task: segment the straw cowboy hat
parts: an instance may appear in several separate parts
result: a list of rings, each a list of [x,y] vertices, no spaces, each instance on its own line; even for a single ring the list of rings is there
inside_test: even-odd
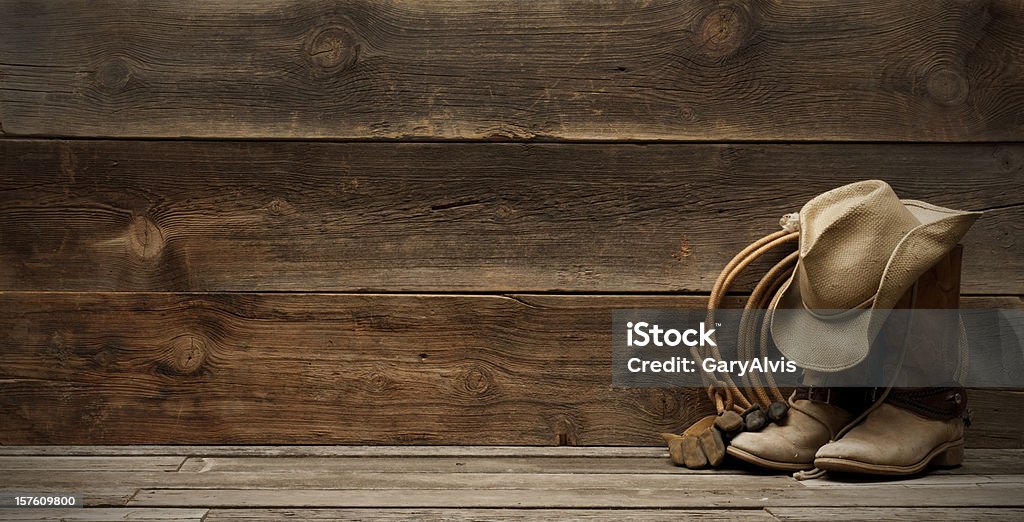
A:
[[[890,310],[921,275],[953,249],[981,213],[952,210],[913,200],[900,200],[887,183],[879,180],[868,180],[840,187],[815,197],[802,208],[799,214],[799,251],[797,267],[770,304],[771,334],[781,353],[804,368],[826,372],[835,372],[853,367],[865,359]]]

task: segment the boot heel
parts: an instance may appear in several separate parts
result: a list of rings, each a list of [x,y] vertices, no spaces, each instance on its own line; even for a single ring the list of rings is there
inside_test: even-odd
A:
[[[963,458],[963,443],[949,448],[935,457],[930,464],[940,467],[955,467],[961,465]]]

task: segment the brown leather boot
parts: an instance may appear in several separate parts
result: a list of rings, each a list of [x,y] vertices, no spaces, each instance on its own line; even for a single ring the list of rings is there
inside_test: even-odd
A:
[[[806,388],[795,391],[789,402],[790,407],[787,416],[776,424],[770,424],[760,431],[739,433],[731,442],[726,451],[730,455],[745,462],[769,469],[785,471],[797,471],[811,469],[814,465],[815,452],[830,440],[864,408],[861,389]]]
[[[964,413],[966,405],[966,392],[960,387],[939,388],[893,389],[885,403],[875,409],[859,424],[837,441],[822,446],[815,455],[814,466],[825,471],[893,475],[917,474],[929,465],[944,466],[959,466],[963,455]]]
[[[917,474],[929,465],[954,466],[961,464],[963,453],[964,416],[967,404],[966,390],[955,384],[926,388],[892,388],[884,402],[839,440],[825,445],[817,452],[814,463],[817,468],[828,471],[892,475]],[[907,379],[911,382],[944,374],[951,376],[959,351],[960,326],[956,315],[949,317],[932,313],[911,324],[887,324],[879,340],[880,356],[894,359],[903,351],[896,382]],[[961,247],[957,247],[943,260],[922,276],[898,306],[935,310],[941,309],[956,310],[959,300]]]

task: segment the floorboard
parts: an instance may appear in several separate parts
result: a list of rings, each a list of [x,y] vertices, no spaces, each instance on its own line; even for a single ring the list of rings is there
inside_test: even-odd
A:
[[[745,487],[716,488],[713,481],[704,481],[704,487],[684,489],[622,488],[566,490],[519,489],[457,491],[433,489],[326,490],[290,489],[260,490],[230,489],[142,489],[129,501],[129,505],[179,507],[201,505],[212,507],[234,506],[253,507],[426,507],[611,508],[704,508],[710,506],[723,506],[753,508],[772,506],[829,507],[972,507],[976,506],[1013,507],[1024,506],[1024,484],[1010,484],[962,486],[906,487],[889,485],[869,488],[825,489],[764,487],[753,481]]]
[[[836,522],[875,522],[881,520],[891,520],[933,522],[953,522],[966,520],[979,521],[1007,521],[1024,519],[1024,509],[1016,508],[960,508],[956,509],[940,508],[902,508],[898,507],[853,509],[845,508],[809,508],[773,507],[766,510],[778,520],[786,522],[818,522],[825,520]]]
[[[126,508],[52,509],[38,508],[28,509],[0,508],[0,520],[13,521],[101,522],[123,521],[146,522],[164,522],[168,521],[185,522],[204,522],[207,518],[208,510],[204,509],[184,508]],[[278,517],[272,513],[267,512],[262,520]]]
[[[911,520],[985,520],[1018,518],[1024,510],[1024,450],[968,450],[963,467],[904,478],[858,478],[840,475],[800,482],[787,475],[759,472],[730,461],[722,471],[692,471],[672,466],[661,448],[418,447],[245,447],[189,446],[138,447],[39,446],[33,447],[0,447],[0,494],[60,492],[82,494],[86,507],[75,509],[1,509],[0,520],[181,520],[332,519],[395,520],[414,518],[457,521],[483,519],[540,520],[544,519],[611,520],[625,517],[658,520],[693,518],[773,520],[866,520],[896,517]]]
[[[331,520],[405,521],[412,520],[422,520],[434,522],[463,522],[487,520],[535,521],[606,521],[643,520],[655,522],[676,522],[695,519],[717,521],[749,520],[755,522],[778,521],[775,517],[760,509],[670,509],[648,510],[625,509],[411,509],[396,508],[392,509],[211,509],[204,522],[236,522],[259,521],[270,519]]]

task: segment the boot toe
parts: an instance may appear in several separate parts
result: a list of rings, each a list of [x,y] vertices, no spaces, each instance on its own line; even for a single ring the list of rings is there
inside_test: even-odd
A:
[[[735,437],[731,443],[731,447],[760,457],[764,459],[783,462],[811,462],[815,456],[804,448],[800,448],[790,440],[770,428],[766,428],[763,432],[744,432]]]
[[[829,440],[831,431],[836,430],[847,422],[851,415],[844,410],[828,404],[805,400],[797,400],[780,424],[770,424],[760,431],[739,433],[732,441],[726,452],[743,461],[771,469],[791,471],[804,470],[812,467],[816,451]]]
[[[838,441],[824,445],[817,451],[814,462],[815,466],[826,471],[896,475],[913,474],[922,470],[934,460],[936,464],[957,465],[962,457],[963,435],[963,425],[961,419],[941,420],[930,420],[888,404],[883,404]]]
[[[795,470],[808,469],[813,465],[814,453],[818,446],[811,444],[798,444],[786,437],[783,428],[776,426],[770,426],[759,432],[745,432],[738,435],[734,438],[727,449],[728,454],[746,462],[771,469],[788,470]]]

